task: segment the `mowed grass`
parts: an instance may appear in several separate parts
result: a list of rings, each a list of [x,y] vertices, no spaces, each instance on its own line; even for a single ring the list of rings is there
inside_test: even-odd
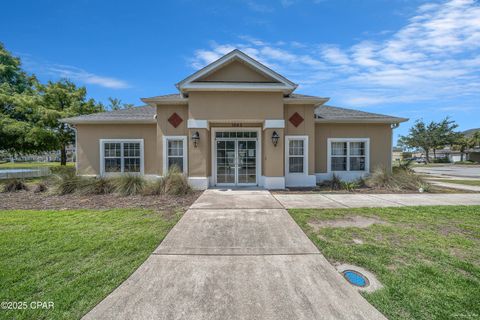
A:
[[[364,294],[365,298],[389,319],[480,319],[480,206],[437,206],[430,207],[375,208],[312,210],[299,209],[289,210],[291,215],[330,262],[343,262],[361,266],[373,272],[385,287],[373,294]],[[387,224],[374,224],[367,228],[350,227],[346,228],[318,228],[318,221],[344,218],[350,216],[358,216],[377,217]],[[354,244],[353,239],[360,239],[364,244]]]
[[[3,162],[5,163],[0,163],[0,169],[25,169],[30,168],[49,167],[60,167],[60,162],[13,162],[15,163],[7,162]],[[66,165],[68,167],[74,167],[76,163],[72,162],[67,162]]]
[[[441,179],[435,179],[435,181],[443,182],[448,183],[460,184],[474,186],[480,186],[480,180],[465,180]]]
[[[180,215],[173,215],[167,219],[157,212],[146,210],[117,209],[104,211],[98,210],[38,211],[0,211],[0,301],[53,301],[54,310],[0,310],[0,319],[78,319],[91,309],[129,276],[150,254],[179,219]]]

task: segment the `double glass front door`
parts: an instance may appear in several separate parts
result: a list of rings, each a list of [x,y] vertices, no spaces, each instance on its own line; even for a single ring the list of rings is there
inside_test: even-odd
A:
[[[257,185],[257,157],[257,143],[256,138],[217,138],[215,142],[216,144],[216,181],[217,185]]]

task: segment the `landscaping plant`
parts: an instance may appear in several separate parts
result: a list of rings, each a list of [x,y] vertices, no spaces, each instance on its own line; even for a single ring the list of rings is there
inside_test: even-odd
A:
[[[145,179],[142,176],[130,174],[126,174],[113,179],[113,184],[115,191],[121,195],[125,196],[136,195],[141,194],[144,190],[146,183]]]
[[[164,193],[171,195],[183,195],[188,194],[191,190],[186,177],[176,166],[172,166],[164,177]]]
[[[365,181],[367,186],[373,188],[380,188],[395,191],[409,190],[410,191],[417,191],[421,188],[423,188],[423,191],[429,191],[430,185],[423,178],[415,174],[412,170],[399,167],[394,167],[391,172],[384,168],[379,168],[375,169],[369,177]]]
[[[6,182],[3,187],[3,192],[14,192],[23,190],[27,190],[29,189],[27,185],[21,180],[17,179],[11,179]]]

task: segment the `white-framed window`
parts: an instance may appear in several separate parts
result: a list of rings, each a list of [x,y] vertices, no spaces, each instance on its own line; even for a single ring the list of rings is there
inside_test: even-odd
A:
[[[143,139],[100,139],[100,169],[101,175],[121,173],[142,174],[144,173],[144,148]]]
[[[171,167],[176,166],[181,172],[186,173],[188,168],[187,157],[187,136],[163,136],[163,169],[164,175]]]
[[[308,170],[308,136],[285,136],[285,158],[286,174],[307,174]]]
[[[350,171],[369,172],[369,138],[329,138],[327,142],[328,144],[328,158],[327,164],[329,172],[346,171]]]

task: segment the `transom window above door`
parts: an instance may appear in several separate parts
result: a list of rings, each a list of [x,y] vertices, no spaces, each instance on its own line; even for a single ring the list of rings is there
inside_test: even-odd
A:
[[[257,138],[257,132],[253,131],[252,132],[246,131],[236,131],[232,132],[222,131],[220,132],[216,132],[215,137],[218,138]]]
[[[101,154],[100,158],[101,170],[101,174],[124,173],[143,174],[143,163],[144,159],[143,150],[143,139],[128,139],[124,140],[108,139],[101,139],[100,142]]]
[[[352,139],[332,138],[328,140],[328,171],[369,171],[369,139]]]

